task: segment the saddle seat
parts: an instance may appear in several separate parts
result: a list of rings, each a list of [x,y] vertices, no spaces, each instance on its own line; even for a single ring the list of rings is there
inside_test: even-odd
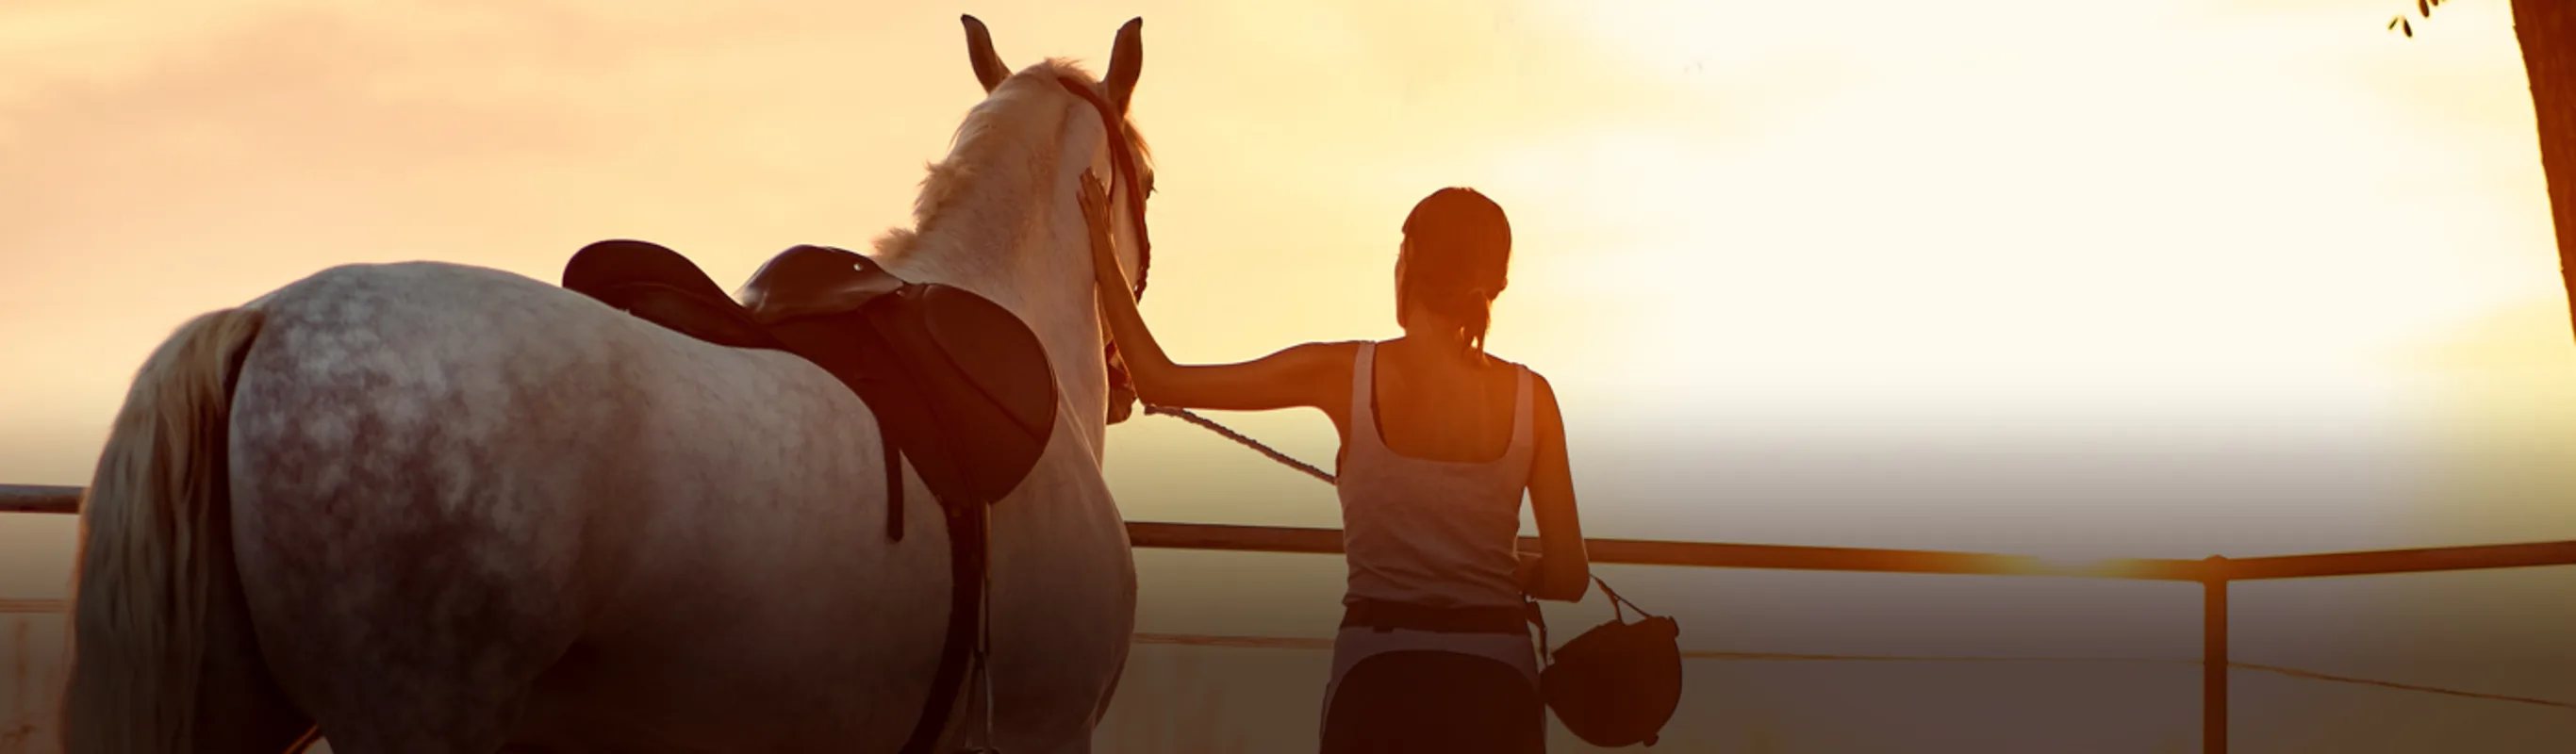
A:
[[[876,416],[887,449],[889,537],[902,539],[902,457],[945,508],[996,503],[1023,482],[1045,448],[1059,403],[1056,382],[1042,344],[1026,324],[1002,306],[962,288],[901,280],[864,255],[830,247],[798,245],[767,261],[744,285],[740,302],[726,295],[698,266],[669,248],[643,241],[610,239],[584,247],[567,263],[561,285],[658,325],[715,345],[790,352],[826,371],[854,392]]]

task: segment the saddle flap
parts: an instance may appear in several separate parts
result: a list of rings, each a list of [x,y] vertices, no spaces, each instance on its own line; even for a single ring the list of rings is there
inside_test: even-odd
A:
[[[948,476],[948,486],[984,503],[998,501],[1017,487],[1042,455],[1053,430],[1058,393],[1044,346],[1022,321],[1001,306],[968,291],[941,285],[911,285],[869,310],[869,315],[914,379],[919,398],[933,408],[942,423],[935,434],[944,452],[932,457],[928,477]]]
[[[922,294],[928,328],[943,354],[992,402],[1006,411],[1031,437],[1044,438],[1052,432],[1056,406],[1056,379],[1042,343],[1025,323],[1002,306],[965,290],[942,286],[927,286]]]
[[[802,317],[830,315],[854,312],[867,302],[900,289],[905,283],[864,255],[837,248],[801,244],[777,255],[754,273],[741,290],[741,303],[755,322],[768,325]]]

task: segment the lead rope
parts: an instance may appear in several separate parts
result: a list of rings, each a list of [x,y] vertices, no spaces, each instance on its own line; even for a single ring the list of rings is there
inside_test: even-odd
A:
[[[1593,579],[1611,600],[1614,608],[1614,615],[1623,623],[1627,622],[1624,613],[1620,612],[1620,607],[1623,603],[1626,608],[1638,612],[1642,620],[1659,617],[1630,602],[1616,592],[1596,574]]]
[[[1184,409],[1169,408],[1148,403],[1145,407],[1146,413],[1172,416],[1209,430],[1263,454],[1271,459],[1328,483],[1335,483],[1334,475],[1298,460],[1245,435]],[[1536,600],[1524,598],[1527,621],[1538,629],[1538,650],[1543,664],[1552,662],[1552,654],[1542,608]],[[1643,616],[1652,616],[1614,592],[1598,575],[1591,577],[1611,599],[1615,617],[1625,624],[1626,618],[1620,607],[1623,603]]]
[[[1548,631],[1542,607],[1537,600],[1524,596],[1525,608],[1528,622],[1538,629],[1538,649],[1542,668],[1553,663],[1549,644]]]
[[[1172,416],[1202,427],[1259,452],[1276,461],[1328,483],[1334,483],[1336,479],[1334,475],[1296,459],[1263,443],[1185,409],[1177,409],[1144,403],[1146,413]],[[1597,574],[1590,579],[1601,588],[1611,601],[1615,615],[1622,623],[1627,622],[1623,608],[1636,611],[1643,618],[1657,617],[1617,593]],[[1545,647],[1544,622],[1538,619],[1536,600],[1528,600],[1533,622],[1538,624],[1541,630],[1542,653]]]
[[[1524,604],[1528,622],[1537,628],[1538,649],[1543,667],[1552,663],[1552,653],[1542,606],[1537,600],[1524,596]],[[1623,609],[1636,611],[1642,619],[1657,617],[1618,594],[1600,577],[1596,575],[1590,579],[1598,585],[1609,599],[1614,610],[1614,616],[1618,622],[1624,624],[1629,622]]]
[[[1273,460],[1314,477],[1329,484],[1336,483],[1335,476],[1316,467],[1298,460],[1249,437],[1185,409],[1169,408],[1148,403],[1144,404],[1146,413],[1172,416],[1207,429],[1265,455]]]
[[[1335,483],[1334,475],[1300,461],[1245,435],[1184,409],[1171,408],[1145,403],[1146,413],[1172,416],[1209,430],[1263,454],[1273,460],[1326,482]],[[1537,600],[1524,596],[1526,620],[1537,628],[1537,648],[1542,668],[1553,666],[1553,662],[1548,631],[1542,607]],[[1624,610],[1635,610],[1643,620],[1657,617],[1617,593],[1596,573],[1590,579],[1600,587],[1611,602],[1616,620],[1623,624],[1628,623]],[[1655,738],[1651,736],[1645,741],[1649,747],[1655,743]]]

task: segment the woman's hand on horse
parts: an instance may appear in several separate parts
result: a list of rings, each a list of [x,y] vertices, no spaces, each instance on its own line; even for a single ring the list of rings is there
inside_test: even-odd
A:
[[[1109,193],[1104,183],[1094,174],[1087,172],[1081,177],[1078,198],[1095,256],[1115,262],[1114,226],[1111,218]]]
[[[1086,171],[1079,180],[1078,203],[1084,218],[1092,250],[1092,258],[1096,282],[1104,294],[1127,302],[1123,308],[1133,309],[1134,305],[1133,293],[1116,252],[1108,188],[1095,174]],[[1127,295],[1115,295],[1111,291],[1125,292]],[[1140,319],[1136,325],[1141,329],[1142,324]]]

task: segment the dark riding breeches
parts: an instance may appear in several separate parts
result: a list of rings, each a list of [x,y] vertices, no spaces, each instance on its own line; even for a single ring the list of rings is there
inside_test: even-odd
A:
[[[1340,682],[1326,716],[1321,751],[1325,754],[1378,754],[1444,752],[1511,754],[1536,754],[1545,750],[1545,712],[1538,694],[1522,672],[1491,658],[1442,651],[1399,651],[1371,656],[1350,669]]]

